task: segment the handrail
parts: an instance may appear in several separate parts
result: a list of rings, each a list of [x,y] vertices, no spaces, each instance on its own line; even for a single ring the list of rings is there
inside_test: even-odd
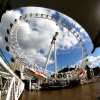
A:
[[[12,77],[12,81],[11,78],[10,79],[11,81],[9,82],[11,82],[9,87],[7,91],[7,95],[6,100],[14,100],[12,99],[18,100],[19,96],[20,96],[24,89],[24,84],[22,80],[10,69],[2,59],[0,56],[0,66],[6,70],[10,75]],[[16,84],[15,86],[16,82],[18,82],[17,86],[18,84],[17,89],[19,91],[16,92],[15,88],[16,90]]]
[[[8,81],[7,79],[2,90],[2,93],[4,91]]]
[[[15,82],[15,77],[13,77],[9,88],[7,94],[6,100],[10,100],[11,90],[13,86],[14,80]]]
[[[15,85],[16,90],[15,88],[15,94],[16,92],[15,98],[17,99],[18,94],[17,96],[18,93],[19,95],[19,87],[18,89],[19,85],[19,81],[16,87]]]
[[[16,78],[21,81],[22,81],[12,70],[8,67],[2,59],[0,56],[0,65],[9,73],[10,73],[11,76]]]
[[[20,96],[24,88],[24,84],[20,81],[19,80],[17,85],[16,83],[15,90],[15,100],[19,100],[18,99]]]

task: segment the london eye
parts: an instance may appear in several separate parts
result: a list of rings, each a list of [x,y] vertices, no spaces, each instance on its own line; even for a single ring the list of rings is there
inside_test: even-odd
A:
[[[25,14],[25,16],[20,16],[19,19],[15,19],[14,23],[12,24],[11,22],[10,26],[11,28],[6,30],[9,35],[9,36],[4,38],[7,42],[11,42],[9,46],[6,46],[7,51],[12,51],[14,54],[14,58],[17,57],[21,58],[26,66],[31,66],[36,69],[39,70],[40,70],[43,72],[45,69],[48,74],[50,70],[56,73],[57,73],[57,71],[63,67],[70,66],[74,67],[77,66],[81,68],[83,68],[86,66],[86,62],[88,61],[87,57],[88,55],[83,41],[81,37],[76,30],[63,21],[54,17],[49,15],[36,13],[34,14],[30,13],[32,14]],[[53,26],[54,23],[56,26],[56,28],[54,27]],[[73,38],[71,41],[70,37],[74,37]],[[76,50],[77,46],[79,49]],[[70,51],[68,50],[71,50],[71,53],[69,54]],[[25,46],[26,48],[28,50],[25,50]],[[27,29],[30,29],[28,32]],[[54,47],[51,46],[54,44]],[[80,52],[80,56],[78,56],[79,54]],[[21,45],[24,44],[24,46]],[[26,38],[25,36],[26,34]],[[28,23],[30,24],[27,24]],[[71,42],[68,42],[69,41]]]

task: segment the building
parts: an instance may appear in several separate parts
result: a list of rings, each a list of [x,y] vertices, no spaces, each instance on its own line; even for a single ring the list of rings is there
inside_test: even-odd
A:
[[[24,63],[22,59],[18,57],[16,57],[14,61],[14,62],[11,63],[11,67],[14,72],[23,80],[25,79],[23,74],[24,72]]]
[[[100,69],[97,65],[97,67],[93,68],[94,74],[94,76],[100,76]]]

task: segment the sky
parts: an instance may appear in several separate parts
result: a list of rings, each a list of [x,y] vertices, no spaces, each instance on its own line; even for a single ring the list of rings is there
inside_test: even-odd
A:
[[[56,40],[56,49],[57,55],[56,53],[57,61],[57,67],[59,70],[62,66],[65,67],[68,65],[70,66],[74,65],[79,62],[82,58],[82,50],[77,40],[72,34],[71,32],[70,32],[65,28],[61,25],[56,23],[53,21],[47,19],[39,18],[31,18],[33,19],[29,19],[20,24],[17,33],[17,37],[19,45],[24,54],[33,62],[37,64],[38,66],[43,67],[44,67],[50,48],[52,39],[55,34],[55,32],[59,32],[58,33]],[[6,37],[4,36],[9,36],[6,31],[8,29],[10,29],[10,23],[14,23],[14,20],[20,18],[18,17],[23,16],[26,14],[36,13],[45,14],[56,17],[57,18],[63,21],[71,27],[75,29],[78,34],[79,34],[83,41],[87,50],[88,56],[88,60],[90,60],[86,63],[92,68],[98,66],[100,66],[100,57],[99,48],[96,49],[93,54],[91,54],[92,48],[93,50],[93,45],[90,38],[87,33],[82,27],[82,26],[78,24],[78,23],[68,16],[56,11],[50,9],[35,7],[23,7],[25,8],[20,8],[9,11],[5,11],[7,12],[2,16],[2,20],[0,24],[0,48],[1,48],[9,63],[11,63],[10,59],[14,54],[11,52],[7,52],[5,48],[8,45],[10,45],[10,43],[7,43],[4,38]],[[52,70],[54,66],[54,47],[53,45],[51,52],[50,58],[48,62],[48,70]]]

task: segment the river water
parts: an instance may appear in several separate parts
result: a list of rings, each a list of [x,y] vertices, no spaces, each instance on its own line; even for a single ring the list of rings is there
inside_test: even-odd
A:
[[[98,100],[98,97],[100,97],[100,82],[95,82],[97,83],[93,83],[80,86],[76,87],[63,89],[56,90],[52,90],[36,91],[30,91],[24,90],[24,91],[21,96],[19,100]]]

